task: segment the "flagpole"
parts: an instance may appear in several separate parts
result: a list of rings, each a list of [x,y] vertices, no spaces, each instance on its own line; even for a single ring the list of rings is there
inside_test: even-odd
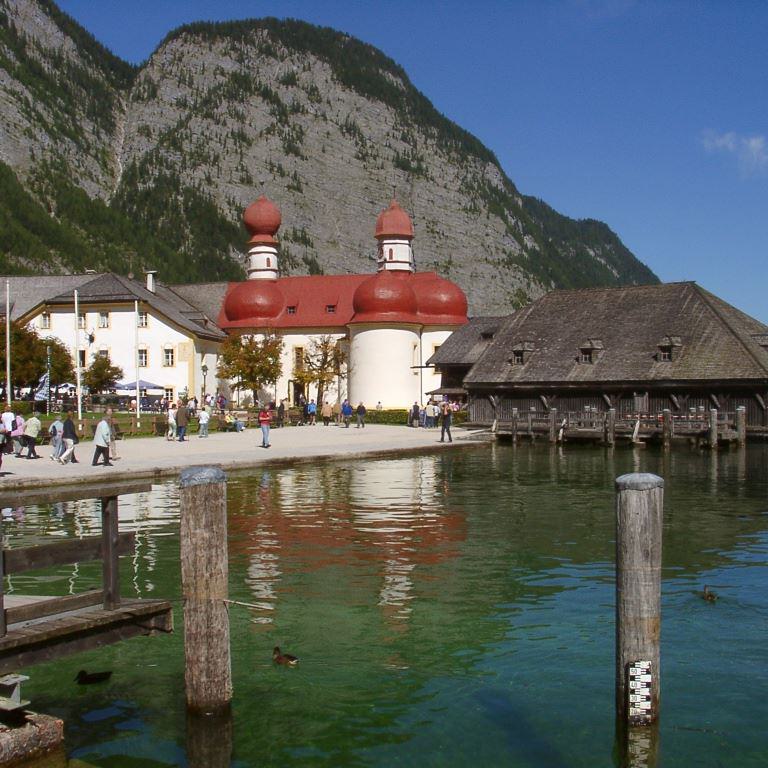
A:
[[[11,345],[10,322],[10,281],[6,279],[6,387],[6,398],[7,404],[10,408],[12,401],[11,370]]]
[[[140,418],[141,410],[140,397],[141,399],[140,390],[139,363],[139,317],[138,300],[135,300],[135,314],[134,318],[135,322],[135,345],[134,356],[136,379],[136,426],[138,431],[140,428]]]
[[[79,301],[78,292],[75,288],[74,293],[75,321],[75,360],[76,382],[77,415],[78,417],[78,430],[82,432],[82,397],[81,374],[80,358],[79,325]]]
[[[51,349],[50,345],[47,345],[47,386],[46,409],[46,414],[50,416],[51,406]]]

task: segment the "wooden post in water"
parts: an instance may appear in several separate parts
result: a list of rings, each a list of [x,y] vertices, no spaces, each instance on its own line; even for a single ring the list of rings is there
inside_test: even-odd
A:
[[[663,445],[666,449],[671,445],[672,433],[672,415],[670,409],[664,409],[662,416],[662,429]]]
[[[736,408],[736,421],[737,441],[739,446],[742,447],[746,445],[747,430],[746,429],[746,409],[743,405]]]
[[[642,725],[654,722],[658,716],[660,687],[661,573],[662,549],[663,479],[653,474],[635,473],[620,476],[616,481],[616,662],[615,676],[617,722],[624,725]]]
[[[187,708],[201,712],[219,712],[230,706],[232,690],[228,611],[226,601],[228,597],[228,573],[226,495],[226,480],[224,472],[219,467],[187,468],[181,472],[181,496],[180,547],[182,586],[184,605],[185,680]]]
[[[120,602],[119,571],[119,565],[118,546],[119,542],[118,519],[118,496],[111,496],[101,498],[102,522],[102,561],[103,583],[103,606],[105,610],[113,610],[119,606]]]
[[[718,413],[717,409],[710,409],[709,432],[709,438],[708,440],[710,448],[715,449],[718,447]]]
[[[557,442],[557,409],[551,408],[549,414],[549,442],[553,444]]]
[[[616,413],[615,408],[610,408],[607,415],[606,430],[606,441],[607,445],[613,447],[615,444],[615,435]]]
[[[517,423],[518,409],[513,407],[512,412],[512,436],[513,444],[517,443]]]

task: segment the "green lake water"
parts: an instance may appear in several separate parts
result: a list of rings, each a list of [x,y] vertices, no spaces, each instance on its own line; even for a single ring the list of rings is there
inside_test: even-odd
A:
[[[482,444],[433,454],[269,470],[231,476],[228,488],[230,598],[258,606],[230,608],[233,677],[232,766],[612,766],[614,758],[614,478],[629,471],[651,471],[666,478],[662,599],[662,682],[659,766],[766,766],[768,759],[768,445],[718,452],[536,447]],[[176,633],[133,640],[24,670],[31,678],[23,690],[36,709],[65,719],[67,754],[95,767],[210,766],[213,758],[199,758],[200,740],[210,749],[228,751],[226,726],[187,723],[184,711],[177,488],[170,484],[121,500],[120,529],[137,531],[137,554],[120,562],[123,595],[175,599]],[[101,519],[96,501],[3,511],[6,547],[98,533]],[[6,590],[20,594],[68,594],[100,584],[100,564],[86,564],[6,579]],[[78,669],[114,670],[110,683],[79,688],[72,680]],[[301,658],[297,669],[274,666],[270,658],[274,644]],[[721,596],[713,605],[699,597],[705,583]]]

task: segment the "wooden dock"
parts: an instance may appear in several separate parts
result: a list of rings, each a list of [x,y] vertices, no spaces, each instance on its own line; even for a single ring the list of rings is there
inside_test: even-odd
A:
[[[71,595],[53,597],[4,595],[2,589],[4,580],[0,577],[0,673],[123,640],[134,636],[173,631],[172,605],[164,600],[124,599],[120,597],[118,559],[120,555],[132,554],[135,546],[133,533],[118,533],[118,497],[124,494],[150,491],[152,485],[146,481],[137,481],[7,493],[0,493],[0,507],[32,505],[90,498],[101,498],[102,516],[102,536],[52,542],[30,547],[3,549],[0,553],[0,576],[47,568],[52,566],[98,560],[102,561],[102,588]]]
[[[743,410],[732,413],[719,413],[715,410],[679,415],[666,411],[659,414],[618,414],[613,410],[558,413],[554,408],[547,412],[536,411],[513,413],[511,419],[494,423],[492,429],[499,439],[524,440],[540,440],[552,443],[587,442],[614,445],[619,442],[640,443],[657,442],[668,445],[674,440],[683,440],[700,445],[714,448],[721,444],[744,444],[753,430],[747,430]]]

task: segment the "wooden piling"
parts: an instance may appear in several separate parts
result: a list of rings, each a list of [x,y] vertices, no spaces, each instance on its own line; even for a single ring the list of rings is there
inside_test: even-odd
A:
[[[745,446],[746,444],[747,433],[746,426],[746,409],[743,405],[736,408],[736,421],[737,441],[739,446]]]
[[[613,447],[615,444],[616,408],[610,408],[608,411],[607,422],[606,441],[609,446]]]
[[[708,444],[710,448],[715,449],[718,447],[718,409],[711,409],[710,412]]]
[[[616,660],[615,676],[617,721],[624,724],[639,725],[654,722],[658,716],[660,687],[661,576],[662,542],[663,479],[653,474],[635,473],[617,477],[616,484]],[[646,692],[646,684],[648,704],[639,700]],[[648,673],[641,672],[647,667]]]
[[[554,409],[550,409],[549,416],[549,442],[554,444],[557,440],[557,410],[553,408]]]
[[[101,497],[102,527],[102,563],[103,585],[103,606],[105,610],[114,610],[120,605],[119,567],[119,550],[118,509],[118,496]]]
[[[517,441],[517,423],[518,409],[513,407],[512,412],[512,439],[514,445]]]
[[[671,445],[672,435],[672,415],[670,409],[664,409],[662,415],[662,434],[664,447],[668,447]]]
[[[185,678],[187,708],[198,712],[220,712],[229,706],[232,696],[232,688],[228,613],[227,609],[228,589],[227,523],[226,512],[226,482],[224,473],[220,468],[206,467],[184,469],[181,474],[181,505],[180,540],[182,588],[184,604]]]

